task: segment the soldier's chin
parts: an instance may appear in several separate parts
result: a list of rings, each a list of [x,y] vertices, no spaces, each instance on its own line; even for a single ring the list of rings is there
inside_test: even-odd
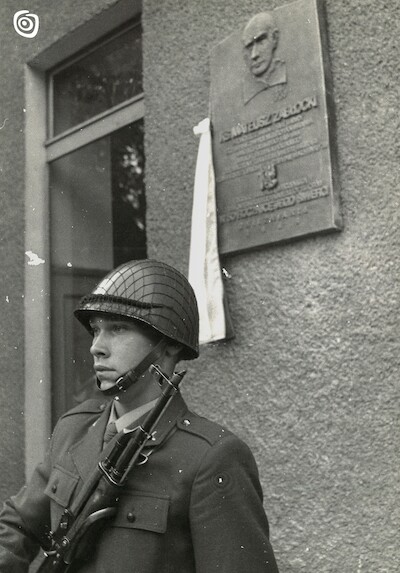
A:
[[[116,382],[105,380],[104,381],[100,381],[100,390],[102,391],[109,390],[109,389],[114,387],[115,383]]]

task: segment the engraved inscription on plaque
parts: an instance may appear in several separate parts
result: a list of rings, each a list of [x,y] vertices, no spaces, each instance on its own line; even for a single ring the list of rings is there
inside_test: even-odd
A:
[[[211,116],[213,132],[213,153],[217,190],[219,249],[221,254],[233,253],[313,234],[341,229],[330,82],[325,29],[321,0],[299,0],[273,10],[255,14],[234,33],[216,47],[211,54]]]

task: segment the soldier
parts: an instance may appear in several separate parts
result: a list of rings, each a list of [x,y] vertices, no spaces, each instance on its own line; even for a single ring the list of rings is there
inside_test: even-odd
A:
[[[151,260],[128,262],[109,273],[89,296],[84,297],[74,314],[92,334],[91,351],[99,389],[107,396],[113,396],[107,405],[97,398],[86,401],[62,416],[54,431],[45,461],[38,466],[29,484],[5,503],[0,519],[0,573],[26,573],[40,546],[49,547],[49,531],[56,529],[63,511],[76,498],[102,454],[112,448],[117,438],[107,436],[128,427],[135,427],[154,406],[160,394],[160,385],[148,367],[155,362],[167,377],[171,377],[179,360],[191,360],[198,356],[198,312],[193,290],[184,276],[166,264]],[[86,546],[85,557],[67,570],[76,573],[168,573],[277,573],[277,567],[269,539],[268,523],[262,504],[262,493],[255,461],[248,447],[230,431],[190,411],[178,390],[170,403],[152,439],[147,440],[145,462],[134,467],[119,497],[116,515],[106,522],[90,546]]]

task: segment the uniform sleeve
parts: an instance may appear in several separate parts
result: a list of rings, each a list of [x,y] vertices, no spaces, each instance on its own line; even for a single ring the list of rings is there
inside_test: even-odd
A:
[[[29,565],[38,553],[41,543],[45,545],[50,527],[50,516],[49,499],[44,493],[49,474],[49,457],[46,455],[46,460],[37,467],[28,485],[24,486],[17,494],[6,501],[0,514],[0,573],[28,573]]]
[[[212,446],[202,461],[194,483],[191,498],[190,519],[196,566],[196,573],[279,573],[269,539],[269,531],[267,518],[262,503],[262,492],[255,460],[250,450],[243,442],[233,435],[228,435]]]

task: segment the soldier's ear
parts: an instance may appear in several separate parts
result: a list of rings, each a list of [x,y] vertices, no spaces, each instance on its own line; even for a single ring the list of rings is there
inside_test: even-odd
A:
[[[183,348],[182,344],[174,342],[170,342],[167,346],[166,351],[166,355],[178,361],[179,357],[180,354]]]

